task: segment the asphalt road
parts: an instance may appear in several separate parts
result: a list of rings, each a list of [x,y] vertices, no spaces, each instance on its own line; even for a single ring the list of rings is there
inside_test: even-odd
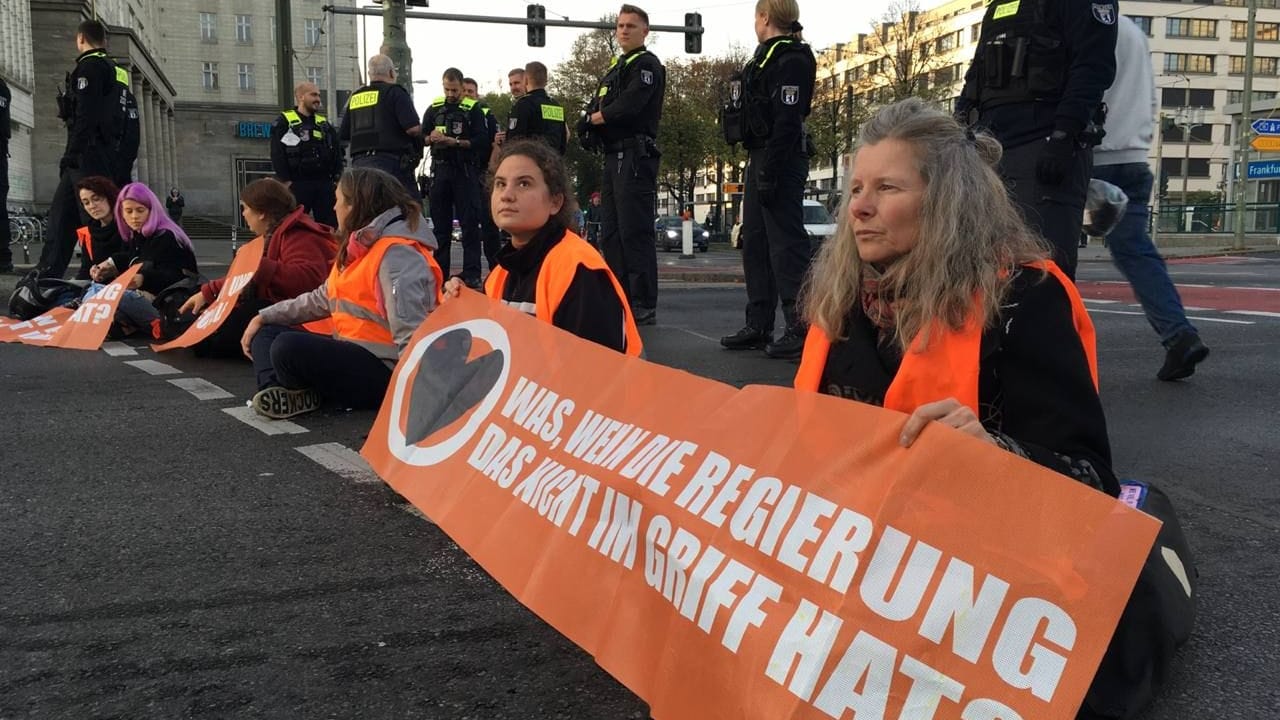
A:
[[[110,346],[117,355],[0,345],[0,389],[6,422],[0,469],[0,718],[646,718],[646,707],[583,654],[513,600],[446,538],[381,483],[342,461],[348,450],[359,449],[373,413],[326,411],[299,418],[291,433],[268,435],[234,417],[254,389],[247,363],[198,361],[188,353]],[[1191,381],[1167,385],[1154,379],[1163,351],[1108,264],[1085,263],[1080,284],[1098,326],[1102,387],[1117,466],[1125,475],[1161,482],[1177,503],[1200,570],[1201,605],[1196,634],[1179,659],[1172,682],[1144,719],[1264,718],[1280,716],[1280,604],[1277,553],[1280,543],[1280,439],[1275,424],[1280,398],[1280,256],[1184,261],[1170,266],[1213,353]],[[675,283],[663,286],[658,326],[643,329],[651,360],[738,385],[789,382],[795,364],[720,350],[715,339],[741,325],[742,288]]]

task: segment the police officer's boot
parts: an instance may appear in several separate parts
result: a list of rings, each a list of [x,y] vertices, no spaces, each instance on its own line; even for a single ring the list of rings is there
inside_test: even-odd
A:
[[[795,359],[801,357],[807,333],[807,327],[799,317],[794,306],[784,306],[783,311],[786,322],[786,327],[782,335],[765,345],[765,352],[769,357],[777,359]]]
[[[748,324],[732,335],[723,336],[720,340],[722,346],[730,350],[739,350],[758,349],[764,347],[770,340],[771,332]]]

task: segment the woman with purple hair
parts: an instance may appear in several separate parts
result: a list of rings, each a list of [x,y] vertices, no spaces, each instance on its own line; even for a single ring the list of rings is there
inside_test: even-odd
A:
[[[91,268],[91,276],[112,277],[135,264],[142,264],[129,285],[130,292],[124,295],[118,307],[116,320],[125,331],[145,329],[158,338],[160,314],[152,304],[157,294],[185,277],[195,277],[198,272],[193,246],[187,235],[167,214],[162,201],[143,183],[135,182],[127,185],[120,191],[115,208],[116,224],[125,244],[123,250]],[[85,298],[93,296],[102,286],[93,286]]]

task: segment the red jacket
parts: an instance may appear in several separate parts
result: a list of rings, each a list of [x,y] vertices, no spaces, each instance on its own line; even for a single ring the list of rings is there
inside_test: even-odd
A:
[[[320,287],[325,281],[336,254],[336,243],[328,227],[318,223],[300,206],[281,220],[267,244],[265,254],[253,279],[257,297],[268,302],[276,302],[293,298]],[[222,278],[206,284],[200,289],[206,301],[213,302],[226,278]]]

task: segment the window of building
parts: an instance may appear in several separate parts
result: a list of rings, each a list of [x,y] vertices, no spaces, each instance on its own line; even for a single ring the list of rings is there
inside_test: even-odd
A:
[[[236,17],[236,43],[247,44],[252,42],[252,19],[251,15],[239,14]]]
[[[1254,103],[1265,100],[1271,100],[1277,98],[1277,92],[1273,91],[1253,91],[1253,99]],[[1228,104],[1237,104],[1243,102],[1243,91],[1239,90],[1228,90]]]
[[[1210,174],[1210,163],[1208,158],[1191,158],[1187,164],[1188,171],[1185,177],[1196,178],[1208,178]],[[1161,169],[1167,177],[1183,177],[1184,158],[1170,158],[1166,157],[1161,160]]]
[[[1152,22],[1153,18],[1150,16],[1129,16],[1132,21],[1150,38],[1152,34]]]
[[[237,72],[239,89],[244,92],[249,92],[255,90],[254,79],[254,65],[250,63],[238,63]]]
[[[324,88],[322,81],[323,79],[323,67],[317,66],[306,66],[306,72],[307,80],[317,86],[317,88],[323,90]]]
[[[1258,0],[1257,5],[1258,8],[1277,8],[1277,0]],[[1231,6],[1242,7],[1247,5],[1246,0],[1222,0],[1221,4],[1227,6]]]
[[[1214,107],[1214,90],[1208,89],[1193,88],[1188,91],[1185,87],[1172,86],[1161,89],[1161,106],[1166,108],[1181,107]]]
[[[977,43],[980,37],[981,29],[981,23],[977,23],[972,25],[970,29],[970,43]]]
[[[1273,42],[1280,41],[1280,23],[1257,22],[1255,26],[1255,40],[1262,42]],[[1242,41],[1247,39],[1247,22],[1241,21],[1231,21],[1231,39],[1235,41]]]
[[[320,45],[321,35],[321,21],[318,19],[306,19],[304,22],[304,44],[313,47]]]
[[[1272,57],[1255,57],[1253,71],[1255,75],[1266,76],[1276,76],[1279,68],[1278,58]],[[1243,75],[1245,67],[1245,60],[1244,56],[1233,56],[1230,57],[1229,73],[1235,75]]]
[[[200,35],[202,42],[216,42],[216,16],[214,13],[202,12],[199,15]]]
[[[1213,125],[1209,124],[1192,126],[1190,137],[1191,144],[1205,144],[1213,142]],[[1183,135],[1184,129],[1181,125],[1171,124],[1162,132],[1162,137],[1164,141],[1174,143],[1180,143],[1184,142]]]
[[[935,48],[938,53],[950,52],[960,45],[960,35],[958,31],[954,33],[949,33],[938,38],[935,42]]]
[[[1217,21],[1191,18],[1167,18],[1166,37],[1193,38],[1217,38]]]
[[[270,19],[270,41],[273,46],[275,46],[277,42],[277,30],[276,17],[272,16]]]
[[[1165,53],[1164,58],[1164,73],[1193,73],[1212,74],[1214,70],[1214,55],[1207,54]]]
[[[202,87],[206,90],[214,90],[218,89],[218,63],[214,62],[204,62],[202,65]]]

